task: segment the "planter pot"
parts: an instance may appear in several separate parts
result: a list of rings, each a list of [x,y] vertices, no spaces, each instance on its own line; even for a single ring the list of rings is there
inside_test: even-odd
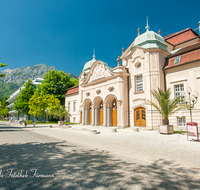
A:
[[[168,135],[169,134],[173,134],[173,125],[159,125],[159,133],[162,134],[167,134]]]
[[[64,121],[58,121],[58,125],[61,125],[59,126],[64,125]]]

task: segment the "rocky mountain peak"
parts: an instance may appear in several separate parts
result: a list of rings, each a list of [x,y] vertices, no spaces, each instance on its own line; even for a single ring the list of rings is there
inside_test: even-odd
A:
[[[57,69],[53,66],[49,66],[45,64],[41,63],[33,66],[22,67],[14,69],[6,69],[0,72],[1,73],[8,74],[0,79],[4,81],[4,83],[12,82],[20,84],[25,83],[26,80],[29,79],[33,80],[36,78],[43,78],[44,74],[48,72],[50,70],[55,70]],[[76,76],[70,73],[66,73],[68,74],[70,78],[77,78]]]

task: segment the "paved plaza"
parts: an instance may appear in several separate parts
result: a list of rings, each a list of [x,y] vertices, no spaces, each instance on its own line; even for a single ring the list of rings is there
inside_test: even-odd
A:
[[[200,189],[200,165],[199,161],[200,155],[200,143],[187,141],[187,136],[181,134],[165,135],[161,135],[156,131],[145,131],[135,132],[131,129],[121,129],[116,132],[112,132],[111,128],[96,127],[92,128],[89,126],[84,127],[77,125],[70,128],[66,126],[59,127],[55,125],[51,128],[46,125],[37,125],[34,129],[31,125],[27,127],[16,125],[11,126],[6,122],[0,122],[0,190],[15,189],[114,189]],[[95,134],[91,129],[95,129],[101,133]]]

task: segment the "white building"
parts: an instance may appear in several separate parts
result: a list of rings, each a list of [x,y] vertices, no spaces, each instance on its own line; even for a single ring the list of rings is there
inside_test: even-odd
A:
[[[23,115],[19,115],[17,111],[15,110],[14,109],[14,102],[15,102],[17,97],[20,93],[20,91],[24,88],[22,84],[22,86],[13,93],[12,93],[8,99],[5,101],[9,103],[9,105],[7,106],[9,109],[9,114],[10,118],[11,116],[17,119],[19,119],[19,117],[25,117],[23,113]],[[33,83],[33,84],[37,85],[42,83],[40,82],[44,79],[40,78],[37,78],[32,81]]]
[[[153,90],[171,88],[172,94],[171,98],[175,98],[181,95],[189,87],[200,94],[200,35],[190,28],[169,35],[163,38],[159,30],[159,34],[149,30],[150,26],[146,26],[146,33],[140,34],[140,30],[138,30],[138,35],[126,50],[122,54],[118,60],[123,62],[114,68],[110,68],[107,63],[96,59],[94,54],[93,59],[85,64],[79,78],[79,85],[69,89],[65,96],[65,107],[71,113],[70,121],[86,125],[99,126],[116,126],[119,128],[130,127],[144,127],[147,129],[157,129],[162,121],[162,117],[154,107],[145,104],[146,100],[156,101],[150,92]],[[177,112],[170,117],[170,123],[176,127],[184,127],[190,120],[190,115],[189,111],[185,109]],[[199,100],[193,109],[193,121],[197,121],[200,126],[200,102]]]

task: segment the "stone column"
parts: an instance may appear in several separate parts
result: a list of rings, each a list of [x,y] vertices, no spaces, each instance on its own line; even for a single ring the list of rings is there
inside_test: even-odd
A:
[[[121,128],[121,102],[117,102],[117,127],[120,128]]]
[[[95,119],[95,125],[98,126],[100,125],[100,108],[96,108]]]
[[[107,125],[106,118],[107,120],[107,113],[106,104],[104,104],[103,107],[103,126],[106,127]]]
[[[110,126],[112,126],[112,107],[107,107],[107,124],[108,128]]]
[[[98,113],[98,108],[95,108],[95,126],[99,125],[98,124],[97,117],[98,117],[97,113],[98,115],[97,111]]]
[[[95,126],[95,109],[93,104],[92,107],[92,126]]]
[[[89,125],[89,109],[85,109],[85,125]]]
[[[85,109],[83,107],[82,112],[82,125],[85,125]]]

